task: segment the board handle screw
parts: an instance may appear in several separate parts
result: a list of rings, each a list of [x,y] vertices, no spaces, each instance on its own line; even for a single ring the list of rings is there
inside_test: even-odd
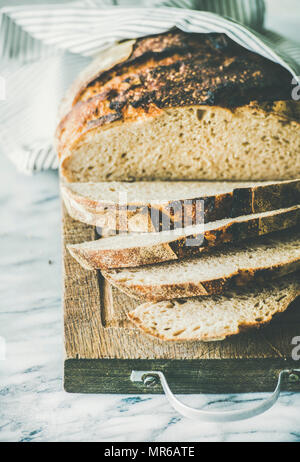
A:
[[[143,382],[145,386],[150,387],[154,386],[158,384],[158,380],[159,380],[157,376],[153,375],[147,375],[144,379],[143,377]]]
[[[292,374],[289,374],[288,381],[292,383],[294,383],[300,381],[300,377],[294,373],[290,373]]]

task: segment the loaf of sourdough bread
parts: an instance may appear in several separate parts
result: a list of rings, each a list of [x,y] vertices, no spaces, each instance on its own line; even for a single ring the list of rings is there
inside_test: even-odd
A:
[[[113,285],[133,297],[155,301],[218,294],[235,287],[248,284],[254,280],[261,284],[269,280],[300,270],[300,233],[299,229],[291,231],[279,232],[269,236],[265,236],[238,244],[233,244],[225,248],[201,255],[200,257],[179,261],[170,262],[134,268],[111,269],[102,271],[103,276]]]
[[[263,288],[251,287],[237,289],[221,296],[201,297],[182,300],[163,301],[155,303],[148,302],[139,306],[127,314],[133,323],[144,332],[165,341],[219,341],[253,327],[259,327],[270,322],[274,315],[284,312],[289,306],[300,294],[300,273],[293,275],[289,275],[279,280],[267,283]]]
[[[104,231],[137,232],[152,232],[180,228],[199,223],[264,212],[293,206],[300,203],[300,180],[274,182],[233,182],[185,181],[127,182],[65,183],[61,185],[61,193],[68,212],[71,217],[87,224],[96,226],[101,229],[101,235]]]
[[[66,97],[61,113],[62,118],[57,130],[56,142],[62,176],[68,181],[145,180],[200,180],[280,180],[300,178],[300,146],[299,103],[291,100],[291,75],[282,67],[238,45],[223,34],[189,34],[176,30],[166,33],[122,43],[105,52],[78,81]]]

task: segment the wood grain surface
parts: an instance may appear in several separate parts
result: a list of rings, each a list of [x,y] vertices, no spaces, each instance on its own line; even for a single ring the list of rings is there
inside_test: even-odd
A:
[[[162,388],[158,385],[150,389],[142,385],[132,384],[129,379],[132,368],[143,370],[159,369],[168,372],[167,376],[175,392],[187,393],[196,392],[232,392],[273,390],[278,372],[282,368],[300,367],[300,364],[292,360],[292,338],[300,335],[300,306],[299,299],[282,315],[275,318],[271,324],[261,329],[249,331],[221,342],[178,342],[166,343],[147,336],[131,326],[125,314],[139,303],[109,285],[102,277],[100,272],[85,270],[72,258],[66,248],[66,244],[83,242],[95,238],[95,228],[70,219],[63,206],[62,216],[63,226],[63,263],[65,358],[65,389],[70,392],[121,393],[160,393]],[[288,384],[287,389],[300,390],[300,384]]]

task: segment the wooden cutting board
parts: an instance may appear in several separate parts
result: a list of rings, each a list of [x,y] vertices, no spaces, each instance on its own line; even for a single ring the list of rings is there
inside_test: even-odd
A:
[[[66,244],[94,239],[96,235],[95,228],[73,220],[67,214],[63,206],[63,236],[64,294],[63,298],[64,310],[65,355],[64,368],[64,386],[66,391],[77,393],[162,393],[160,384],[150,388],[140,384],[130,382],[131,370],[160,370],[164,372],[173,392],[178,393],[227,393],[269,391],[274,389],[279,371],[286,368],[299,368],[300,363],[292,360],[292,338],[300,335],[300,297],[287,312],[277,318],[267,327],[241,334],[221,342],[177,342],[166,343],[147,336],[131,326],[125,314],[137,305],[138,301],[133,300],[108,284],[102,277],[100,272],[84,270],[70,255],[66,249]],[[286,390],[300,391],[300,382],[286,384]]]

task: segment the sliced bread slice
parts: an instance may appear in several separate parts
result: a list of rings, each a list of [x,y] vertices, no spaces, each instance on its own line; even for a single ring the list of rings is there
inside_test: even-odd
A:
[[[206,222],[255,213],[259,213],[293,206],[300,203],[300,180],[274,182],[211,182],[207,181],[191,182],[178,181],[170,182],[135,182],[131,183],[119,182],[80,183],[61,184],[61,190],[63,199],[69,214],[72,218],[91,225],[110,230],[137,232],[151,232],[183,227],[201,222]],[[161,217],[157,212],[161,211]]]
[[[131,268],[102,271],[103,276],[112,284],[133,297],[157,301],[161,300],[218,294],[237,286],[245,285],[254,280],[260,283],[270,279],[277,278],[300,269],[300,230],[293,230],[274,234],[227,247],[198,257],[178,262],[171,262],[135,268]]]
[[[183,300],[165,301],[154,303],[145,303],[128,313],[130,320],[144,332],[165,341],[215,341],[224,339],[252,327],[259,327],[270,322],[274,315],[284,312],[288,307],[300,294],[300,274],[297,273],[267,284],[262,288],[244,288],[229,292],[225,295],[202,298],[195,298]]]
[[[187,227],[184,229],[152,233],[128,234],[121,234],[96,240],[68,246],[70,253],[82,266],[88,269],[133,267],[150,264],[182,259],[197,255],[202,252],[225,243],[234,242],[252,238],[273,232],[297,226],[300,224],[300,205],[290,208],[239,217],[233,219],[219,220],[215,222]]]

